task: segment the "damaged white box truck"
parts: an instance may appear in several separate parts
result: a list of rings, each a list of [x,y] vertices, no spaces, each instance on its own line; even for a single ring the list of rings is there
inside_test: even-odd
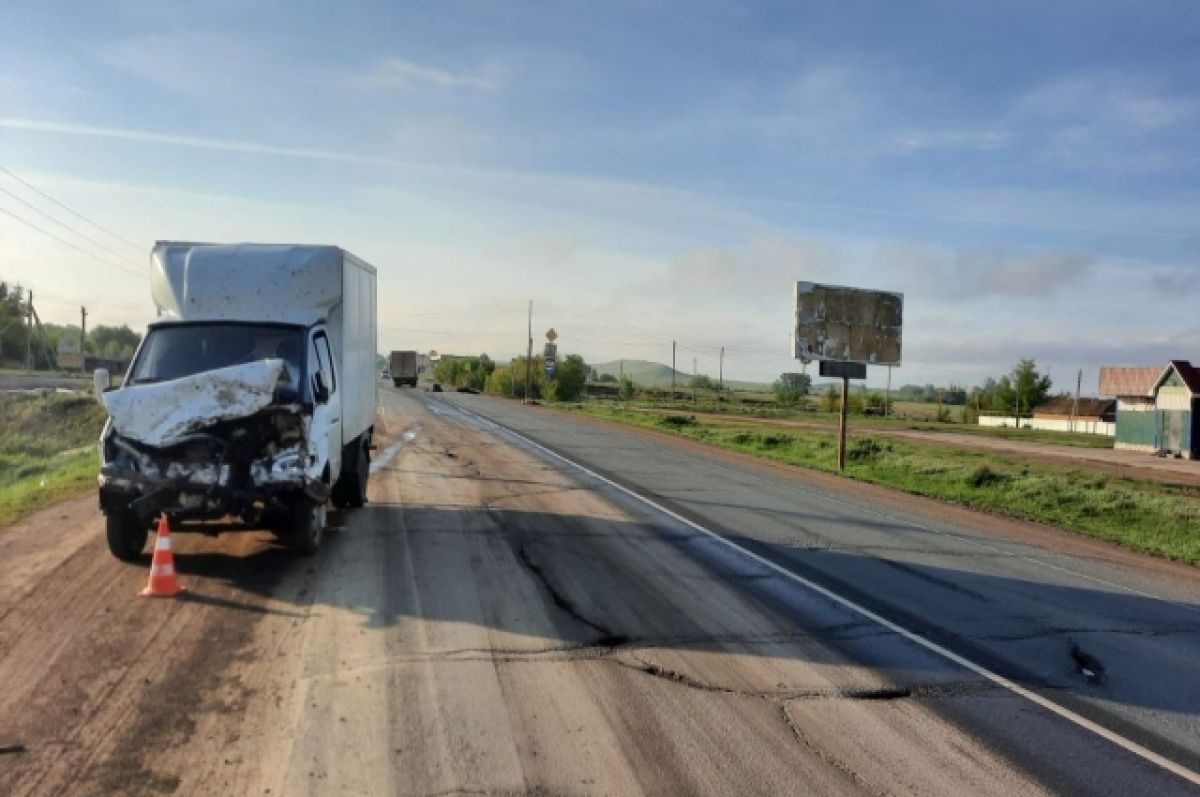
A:
[[[158,242],[152,254],[151,290],[161,318],[150,326],[119,389],[108,389],[108,373],[96,372],[97,391],[110,416],[101,436],[100,506],[105,515],[110,552],[124,561],[139,557],[155,519],[164,512],[182,529],[213,533],[229,526],[203,522],[233,518],[248,528],[269,528],[286,544],[307,555],[320,548],[328,501],[343,509],[365,503],[376,408],[376,272],[372,266],[335,246]]]

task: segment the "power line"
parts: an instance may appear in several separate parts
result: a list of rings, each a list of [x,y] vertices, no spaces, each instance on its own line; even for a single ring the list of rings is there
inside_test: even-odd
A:
[[[50,238],[59,242],[108,266],[139,277],[144,277],[144,274],[122,265],[111,262],[90,251],[84,249],[67,240],[60,237],[19,216],[4,208],[0,208],[0,213],[3,213]]]
[[[137,268],[137,264],[97,241],[47,213],[18,195],[0,186],[0,191],[8,195],[40,215],[118,259]]]
[[[140,253],[146,249],[138,244],[134,243],[108,228],[92,220],[23,179],[1,165],[0,171],[78,218],[131,247]]]

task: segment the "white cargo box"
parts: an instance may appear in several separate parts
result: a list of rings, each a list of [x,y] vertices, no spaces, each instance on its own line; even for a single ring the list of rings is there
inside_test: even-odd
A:
[[[153,250],[151,284],[152,297],[162,316],[187,321],[235,321],[291,324],[308,327],[324,321],[332,345],[342,396],[342,428],[344,441],[348,442],[373,426],[376,409],[376,268],[339,247],[318,245],[212,244],[177,242],[158,242]]]

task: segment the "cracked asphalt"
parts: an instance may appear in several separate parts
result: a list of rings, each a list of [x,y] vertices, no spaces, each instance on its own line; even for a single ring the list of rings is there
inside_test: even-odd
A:
[[[337,516],[318,557],[299,559],[261,533],[175,534],[176,563],[189,593],[183,601],[138,601],[146,570],[108,558],[93,498],[62,504],[0,535],[0,794],[255,794],[1186,794],[1188,782],[743,554],[487,422],[486,417],[578,462],[755,553],[1193,770],[1200,750],[1200,589],[1194,571],[1147,560],[1049,530],[1013,524],[832,479],[707,451],[700,446],[482,397],[381,388],[380,436],[367,507]]]

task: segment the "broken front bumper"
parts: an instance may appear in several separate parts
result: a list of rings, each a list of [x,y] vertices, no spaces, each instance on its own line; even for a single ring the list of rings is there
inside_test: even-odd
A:
[[[186,473],[169,467],[165,475],[153,475],[121,469],[112,464],[103,465],[98,479],[101,509],[106,512],[132,511],[146,522],[164,512],[187,518],[214,519],[233,514],[254,520],[265,514],[285,511],[291,499],[301,494],[317,502],[328,500],[330,489],[322,480],[310,478],[302,470],[265,466],[250,471],[255,475],[252,485],[240,486],[229,484],[229,466],[205,465],[187,469]]]

